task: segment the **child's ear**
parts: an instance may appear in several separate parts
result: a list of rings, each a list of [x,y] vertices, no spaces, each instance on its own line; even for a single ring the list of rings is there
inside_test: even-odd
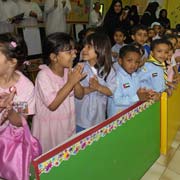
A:
[[[122,58],[119,57],[118,60],[118,62],[121,66],[122,64]]]
[[[57,62],[57,55],[55,53],[51,53],[50,56],[50,60],[54,62]]]

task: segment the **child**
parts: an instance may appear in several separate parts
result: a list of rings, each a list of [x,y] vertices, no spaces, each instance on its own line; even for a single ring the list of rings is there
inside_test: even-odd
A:
[[[145,89],[141,89],[139,88],[140,86],[138,77],[136,73],[140,63],[142,54],[141,53],[139,49],[132,45],[128,45],[123,47],[122,47],[119,54],[119,58],[118,63],[114,64],[116,71],[116,81],[117,87],[113,95],[113,96],[108,98],[108,117],[110,117],[123,110],[134,104],[135,102],[148,100],[149,94],[149,92]]]
[[[46,48],[46,58],[48,66],[46,65],[41,65],[40,67],[41,71],[38,73],[35,85],[36,110],[36,114],[33,119],[32,130],[34,136],[38,138],[42,146],[43,152],[45,152],[56,146],[64,141],[75,133],[75,116],[74,99],[74,95],[78,97],[78,98],[82,98],[83,94],[82,88],[78,82],[86,75],[81,73],[83,68],[83,67],[79,65],[74,69],[72,71],[72,62],[75,57],[75,51],[72,47],[72,39],[68,34],[64,33],[53,33],[47,37]]]
[[[112,60],[113,62],[117,62],[119,54],[119,50],[126,44],[124,42],[126,38],[125,33],[122,29],[118,28],[117,28],[114,33],[114,37],[115,45],[113,46],[111,50],[112,52]]]
[[[178,36],[174,35],[168,34],[170,35],[166,35],[162,37],[167,40],[172,44],[173,49],[174,53],[176,50],[176,47],[178,42],[177,37]],[[176,61],[177,53],[176,55],[174,54],[171,56],[171,66],[173,67],[174,73],[175,78],[179,79],[179,75]]]
[[[147,42],[150,46],[150,44],[155,36],[155,32],[153,28],[148,28],[148,38]]]
[[[139,26],[135,26],[132,30],[132,36],[131,36],[134,42],[139,44],[143,46],[145,51],[145,55],[144,53],[145,58],[149,58],[148,57],[150,53],[150,48],[148,44],[146,44],[146,43],[148,39],[148,32],[146,26],[142,25],[137,25]]]
[[[18,127],[22,126],[22,120],[21,116],[23,115],[25,116],[34,114],[35,101],[34,100],[34,87],[32,82],[27,78],[19,71],[17,70],[22,64],[25,60],[27,53],[27,48],[25,42],[19,37],[15,36],[11,34],[2,34],[0,37],[0,90],[0,94],[10,94],[9,103],[5,107],[1,108],[0,115],[0,130],[1,132],[10,126],[15,128],[14,134]],[[5,157],[0,156],[1,167],[0,170],[0,177],[7,179],[12,179],[11,175],[17,170],[17,164],[12,164],[12,167],[7,167]],[[27,172],[21,172],[23,167],[20,162],[18,174],[14,175],[13,178],[14,180],[18,180],[20,176],[28,179],[28,177],[24,177],[25,174],[28,174],[28,165]],[[22,157],[22,150],[19,154],[19,161],[26,157]],[[13,147],[9,151],[9,156],[11,156]],[[0,146],[0,151],[3,152],[3,146]],[[17,152],[13,152],[16,154],[17,156]],[[7,168],[9,170],[6,172]],[[27,160],[28,156],[26,159]]]
[[[106,116],[106,111],[107,97],[112,95],[114,91],[116,86],[115,81],[115,73],[111,66],[112,66],[111,57],[111,46],[110,41],[107,35],[100,33],[96,33],[89,35],[86,39],[85,45],[82,52],[83,59],[87,62],[84,62],[84,70],[87,74],[86,78],[81,81],[81,84],[84,88],[85,95],[82,100],[76,99],[75,104],[76,109],[77,127],[77,132],[78,132],[95,125],[105,120]]]
[[[153,28],[155,32],[155,37],[153,37],[153,40],[162,38],[160,37],[161,31],[161,24],[158,22],[154,22],[151,24],[151,28]]]
[[[177,42],[176,49],[174,55],[174,57],[176,61],[178,72],[180,71],[180,67],[179,69],[180,65],[180,35],[177,35]]]
[[[166,87],[167,81],[167,72],[165,64],[165,62],[168,58],[169,52],[169,48],[170,42],[164,39],[155,39],[157,40],[153,40],[151,44],[151,54],[148,60],[145,64],[143,69],[144,70],[139,72],[140,81],[141,87],[154,90],[155,92],[159,93],[164,91],[168,88]]]

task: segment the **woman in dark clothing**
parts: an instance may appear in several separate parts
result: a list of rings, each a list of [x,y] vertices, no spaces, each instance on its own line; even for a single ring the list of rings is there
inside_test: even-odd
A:
[[[103,26],[105,33],[107,33],[110,38],[112,43],[114,42],[113,38],[113,34],[116,28],[117,28],[121,26],[120,17],[122,10],[122,1],[120,0],[113,0],[111,5],[105,16],[103,24]]]
[[[170,21],[167,17],[167,10],[166,9],[162,9],[159,14],[159,17],[158,22],[166,29],[170,29]]]
[[[158,2],[153,2],[149,3],[141,19],[141,24],[145,25],[149,27],[150,27],[153,22],[157,22],[156,11],[159,6]]]
[[[129,16],[131,29],[135,26],[139,24],[139,20],[140,20],[138,13],[137,6],[136,5],[132,5],[130,11]]]

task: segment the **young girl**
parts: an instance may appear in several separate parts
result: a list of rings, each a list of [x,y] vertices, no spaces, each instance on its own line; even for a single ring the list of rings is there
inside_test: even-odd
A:
[[[0,37],[0,94],[8,95],[6,100],[7,104],[1,108],[0,113],[0,133],[10,126],[13,126],[16,132],[17,127],[22,126],[22,122],[21,115],[24,114],[29,115],[34,114],[34,107],[35,103],[34,98],[34,88],[32,82],[23,75],[20,71],[16,70],[25,60],[26,54],[27,54],[27,50],[25,42],[20,38],[14,36],[10,34],[2,34]],[[21,172],[22,168],[20,164],[18,174],[14,174],[17,169],[16,164],[14,164],[10,167],[5,165],[8,165],[4,156],[3,158],[1,153],[0,158],[0,177],[7,179],[12,179],[16,180],[21,177],[28,178],[23,176],[29,172]],[[13,148],[8,150],[10,155],[15,153],[17,156],[17,152],[11,152]],[[4,146],[0,146],[0,152],[4,152]],[[20,151],[19,157],[19,161],[24,158],[20,158],[22,155]],[[1,139],[4,137],[2,135]],[[12,103],[13,100],[13,105]]]
[[[43,152],[45,152],[58,145],[71,136],[75,133],[75,121],[74,98],[74,94],[80,99],[83,95],[83,90],[78,82],[86,75],[81,73],[83,68],[80,64],[73,70],[71,69],[72,65],[72,62],[76,55],[75,52],[77,51],[72,48],[73,45],[71,37],[65,33],[55,33],[47,36],[46,49],[46,57],[47,65],[41,65],[40,67],[41,71],[38,73],[35,85],[36,110],[36,114],[33,119],[33,123],[32,130],[34,136],[38,138],[42,146]]]
[[[86,78],[81,81],[81,84],[84,88],[85,95],[82,100],[76,99],[75,104],[76,109],[77,127],[77,132],[95,125],[105,120],[107,99],[108,96],[112,96],[116,86],[115,81],[115,73],[111,66],[111,45],[108,36],[101,33],[94,33],[89,35],[86,40],[85,45],[82,51],[82,57],[86,62],[82,63],[84,64],[84,70],[87,74]]]

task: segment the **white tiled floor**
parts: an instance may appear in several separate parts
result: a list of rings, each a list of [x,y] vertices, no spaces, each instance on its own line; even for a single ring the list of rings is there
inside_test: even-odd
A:
[[[167,156],[165,156],[161,155],[159,158],[153,165],[146,173],[141,179],[142,180],[180,180],[180,131],[178,131],[178,132],[173,143],[172,144],[170,151]]]

